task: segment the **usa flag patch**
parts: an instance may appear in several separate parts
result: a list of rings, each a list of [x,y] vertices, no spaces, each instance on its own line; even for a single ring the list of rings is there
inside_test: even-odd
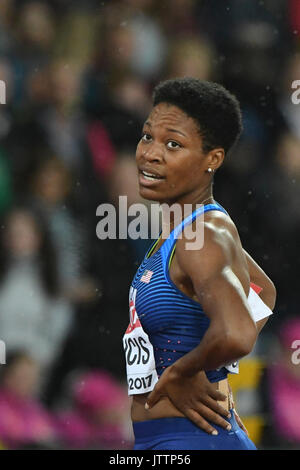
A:
[[[145,283],[149,283],[153,274],[153,272],[149,270],[145,270],[140,280]]]

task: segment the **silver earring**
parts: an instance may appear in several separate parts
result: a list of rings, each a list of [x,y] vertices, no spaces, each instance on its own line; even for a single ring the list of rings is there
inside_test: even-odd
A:
[[[213,169],[212,168],[209,168],[208,167],[207,172],[212,173],[213,171]]]

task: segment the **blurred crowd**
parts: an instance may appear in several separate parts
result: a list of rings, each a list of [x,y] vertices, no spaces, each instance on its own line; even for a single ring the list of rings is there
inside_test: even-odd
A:
[[[242,106],[244,128],[241,138],[216,176],[214,187],[215,199],[227,209],[238,227],[243,245],[276,284],[278,298],[275,312],[263,331],[252,356],[255,378],[246,391],[237,387],[236,400],[243,416],[256,418],[256,445],[268,448],[300,448],[300,366],[291,363],[292,341],[300,339],[298,290],[300,214],[300,106],[291,101],[293,80],[300,80],[300,5],[298,0],[108,0],[0,0],[0,79],[6,83],[6,104],[0,104],[0,321],[0,336],[7,348],[7,364],[0,366],[0,444],[6,448],[132,448],[132,435],[129,422],[129,405],[126,393],[122,337],[128,322],[128,290],[133,274],[151,240],[97,239],[97,207],[103,203],[117,204],[119,195],[126,195],[130,204],[141,201],[138,192],[134,155],[142,126],[151,106],[151,90],[162,79],[185,76],[220,82],[236,95]]]

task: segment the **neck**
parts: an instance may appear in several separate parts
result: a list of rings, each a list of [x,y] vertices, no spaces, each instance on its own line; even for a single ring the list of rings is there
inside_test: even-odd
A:
[[[214,202],[212,190],[212,185],[203,189],[192,195],[186,195],[174,201],[165,201],[159,204],[162,212],[162,236],[168,235],[174,228],[200,205],[205,204],[213,203]]]

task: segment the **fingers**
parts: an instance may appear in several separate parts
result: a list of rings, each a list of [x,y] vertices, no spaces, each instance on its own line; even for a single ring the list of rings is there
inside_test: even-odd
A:
[[[219,415],[207,407],[203,405],[199,406],[198,404],[197,409],[193,409],[189,408],[185,410],[184,414],[190,419],[199,427],[210,434],[214,431],[218,432],[213,425],[216,425],[229,431],[231,430],[231,424]]]
[[[203,405],[197,407],[196,411],[201,414],[201,416],[213,424],[217,425],[229,431],[231,430],[231,424],[221,416],[208,407]],[[225,409],[226,413],[226,418],[228,414],[229,413]]]
[[[229,418],[231,417],[231,413],[223,407],[216,401],[213,399],[209,397],[207,397],[206,402],[205,404],[212,410],[222,416]]]
[[[207,433],[210,434],[214,435],[218,435],[218,431],[212,426],[203,418],[195,411],[191,409],[188,409],[185,413],[186,417],[189,419],[201,429]]]
[[[233,409],[235,416],[237,422],[239,426],[247,435],[249,438],[249,434],[246,428],[238,414],[235,409]]]
[[[227,395],[223,393],[216,389],[210,389],[208,393],[210,397],[217,401],[225,401],[227,399]]]
[[[162,396],[162,394],[159,387],[157,386],[155,386],[152,392],[148,395],[147,400],[147,401],[145,404],[145,409],[147,410],[151,408],[159,401]]]

